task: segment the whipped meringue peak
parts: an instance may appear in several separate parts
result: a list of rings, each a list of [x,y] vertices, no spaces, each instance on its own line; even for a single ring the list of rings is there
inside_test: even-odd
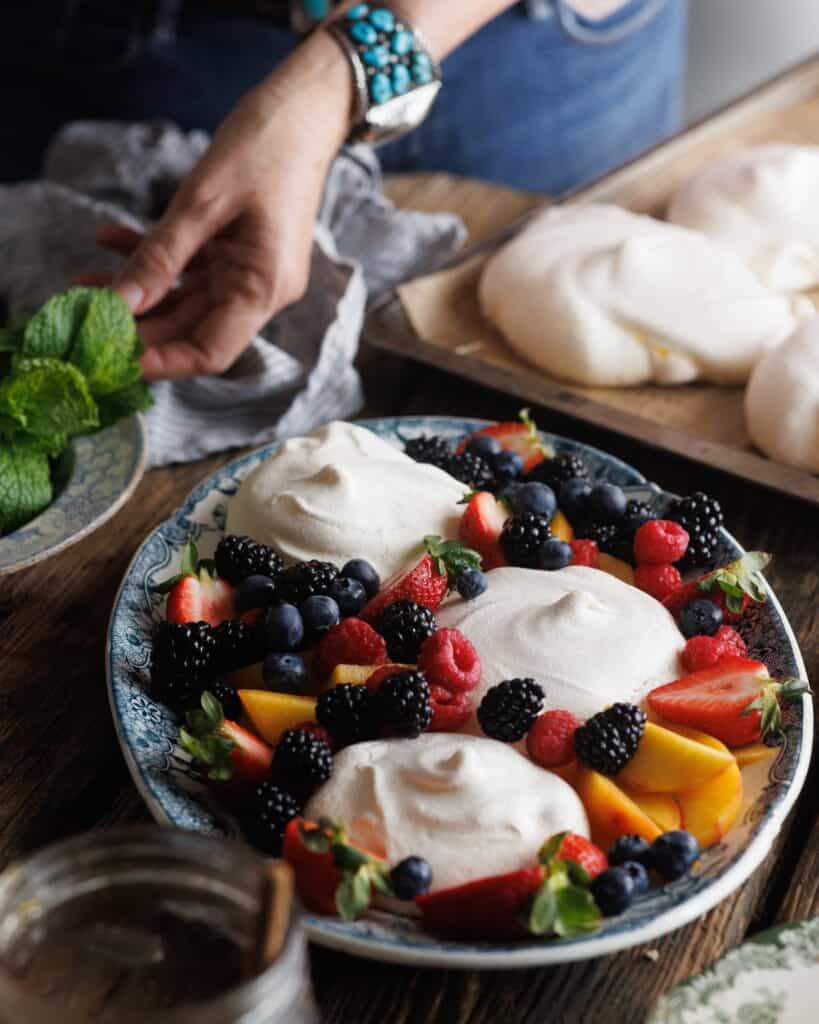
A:
[[[367,429],[335,421],[307,436],[288,440],[248,476],[229,505],[226,532],[247,535],[280,551],[287,562],[319,558],[340,566],[353,557],[369,560],[384,580],[418,556],[423,537],[430,534],[456,539],[462,509],[458,504],[466,487],[437,467],[418,463]]]

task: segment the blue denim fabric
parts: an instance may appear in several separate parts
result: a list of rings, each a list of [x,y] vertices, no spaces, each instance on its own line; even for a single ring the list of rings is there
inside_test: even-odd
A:
[[[579,17],[563,0],[529,0],[530,6],[517,5],[485,27],[444,62],[445,86],[429,118],[416,132],[380,150],[386,170],[438,170],[478,177],[525,189],[556,193],[598,176],[675,130],[680,124],[687,0],[630,0],[610,17],[596,23]],[[0,14],[0,182],[36,177],[47,140],[65,121],[88,118],[173,120],[185,128],[214,129],[241,95],[292,49],[296,39],[285,25],[238,14],[217,12],[197,3],[162,0],[152,6],[137,0],[10,0]]]

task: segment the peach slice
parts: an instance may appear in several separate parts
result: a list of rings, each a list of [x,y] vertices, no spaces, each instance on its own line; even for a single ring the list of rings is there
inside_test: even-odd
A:
[[[647,722],[636,753],[617,776],[617,781],[628,788],[643,792],[674,794],[696,789],[735,761],[727,748],[716,749],[711,745],[696,740],[675,730]]]
[[[605,850],[620,836],[626,834],[638,834],[651,843],[662,831],[647,814],[612,780],[584,766],[578,766],[574,787],[582,801],[588,817],[593,841]]]
[[[763,743],[751,743],[743,746],[732,748],[732,751],[740,768],[771,758],[779,753],[779,748],[767,746]]]
[[[681,828],[681,813],[679,805],[672,795],[663,793],[643,793],[633,790],[625,790],[628,796],[658,827],[663,832],[675,830]]]
[[[734,825],[741,810],[743,798],[743,779],[735,759],[729,766],[696,789],[682,794],[678,797],[682,819],[681,827],[694,834],[703,849],[721,840]],[[686,734],[693,733],[701,743],[706,744],[714,749],[730,753],[727,747],[718,739],[695,730],[685,729]]]
[[[552,535],[568,543],[574,539],[574,532],[572,527],[565,515],[558,509],[551,520],[550,527]]]
[[[248,666],[237,669],[225,674],[225,681],[238,690],[247,689],[267,689],[263,676],[263,662],[257,662]],[[310,694],[317,694],[321,688],[315,676],[314,667],[314,651],[308,651],[299,653],[306,665],[308,672],[308,684],[307,689]]]
[[[255,689],[243,689],[238,692],[244,710],[253,728],[263,739],[272,745],[277,744],[283,732],[305,721],[315,719],[315,708],[316,702],[315,698]]]
[[[634,573],[632,567],[626,562],[601,551],[599,558],[599,568],[628,584],[634,585]]]
[[[378,666],[374,665],[337,664],[324,686],[325,690],[344,684],[350,684],[363,685]]]

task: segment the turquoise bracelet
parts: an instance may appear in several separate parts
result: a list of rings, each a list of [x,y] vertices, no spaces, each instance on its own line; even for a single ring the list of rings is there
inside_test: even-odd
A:
[[[386,6],[357,3],[326,27],[342,47],[352,66],[357,95],[357,125],[353,133],[354,139],[381,142],[394,138],[416,126],[427,114],[441,85],[440,70],[420,36],[405,20]]]

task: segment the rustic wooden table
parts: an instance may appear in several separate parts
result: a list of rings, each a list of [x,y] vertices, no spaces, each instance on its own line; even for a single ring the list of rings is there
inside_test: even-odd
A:
[[[103,655],[107,619],[117,586],[137,543],[173,509],[197,481],[226,459],[222,456],[149,473],[126,508],[94,536],[52,560],[0,582],[0,866],[56,839],[98,826],[146,821],[148,815],[130,780],[116,741],[105,690]],[[819,792],[812,778],[764,863],[738,892],[698,921],[654,943],[603,959],[552,969],[489,973],[406,969],[369,962],[316,948],[313,957],[315,987],[326,1021],[347,1024],[432,1024],[539,1024],[543,1022],[637,1024],[661,992],[697,972],[752,933],[777,922],[800,920],[819,913]],[[722,501],[727,523],[743,544],[775,554],[769,577],[794,627],[811,676],[819,679],[819,518],[816,508],[716,473],[566,418],[534,409],[540,426],[602,447],[638,466],[648,477],[679,493],[702,488]],[[519,402],[421,365],[364,350],[361,361],[368,399],[364,415],[435,414],[514,418]],[[533,199],[437,176],[422,183],[406,181],[393,186],[393,195],[417,207],[448,208],[456,194],[473,234],[483,234],[526,207]]]

